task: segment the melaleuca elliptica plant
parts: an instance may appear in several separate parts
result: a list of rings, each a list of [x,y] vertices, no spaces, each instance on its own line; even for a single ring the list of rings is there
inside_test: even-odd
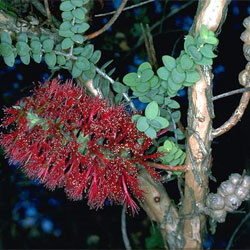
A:
[[[89,28],[88,17],[91,5],[88,0],[62,0],[59,7],[62,22],[55,28],[46,30],[32,25],[27,29],[22,20],[18,19],[19,24],[15,26],[15,16],[5,13],[6,18],[0,27],[1,36],[0,53],[7,66],[13,66],[17,55],[24,64],[30,64],[30,58],[39,64],[43,58],[52,72],[62,69],[68,70],[74,79],[62,82],[57,79],[48,80],[45,84],[38,84],[29,97],[24,97],[13,106],[4,110],[5,114],[1,125],[4,130],[1,134],[0,143],[11,163],[19,164],[27,176],[38,181],[53,191],[57,187],[63,187],[68,197],[74,200],[87,198],[90,208],[102,208],[106,200],[123,205],[134,215],[139,209],[138,202],[150,217],[160,228],[166,249],[201,248],[207,215],[213,225],[219,222],[224,222],[227,213],[236,210],[244,200],[250,199],[250,177],[246,175],[232,174],[229,179],[221,184],[216,195],[208,192],[208,180],[211,170],[211,142],[217,136],[229,130],[240,119],[249,101],[249,91],[244,93],[237,111],[224,125],[216,129],[212,128],[212,71],[213,58],[217,57],[214,52],[218,44],[217,31],[222,26],[230,0],[217,1],[213,0],[199,1],[196,19],[188,35],[184,37],[183,49],[177,58],[167,55],[162,55],[162,65],[156,71],[149,62],[143,62],[135,73],[130,73],[114,81],[105,70],[108,63],[99,68],[97,64],[102,54],[88,41],[107,29],[109,24],[99,31],[86,35]],[[185,180],[184,194],[178,209],[171,201],[163,184],[168,178],[166,171],[171,172],[173,176],[182,175]],[[174,99],[182,88],[189,88],[188,128],[184,131],[180,124],[180,104]],[[246,29],[242,36],[246,58],[249,62],[250,31],[249,17],[243,22]],[[249,64],[240,75],[240,84],[249,88]],[[143,112],[138,112],[132,104],[135,97],[148,106]],[[127,2],[123,0],[115,15],[118,16]],[[109,97],[111,92],[115,95],[111,104]],[[9,21],[14,26],[7,26]]]

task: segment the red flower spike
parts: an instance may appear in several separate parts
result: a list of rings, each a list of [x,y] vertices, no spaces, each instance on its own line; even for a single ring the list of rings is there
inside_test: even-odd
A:
[[[5,116],[1,126],[10,132],[0,134],[0,145],[4,147],[6,156],[10,158],[10,163],[21,164],[25,172],[30,178],[38,180],[51,190],[64,186],[65,191],[69,198],[76,200],[81,199],[85,192],[90,208],[102,208],[107,198],[112,203],[124,204],[134,214],[140,209],[132,198],[131,194],[139,200],[143,200],[143,191],[140,187],[137,180],[139,168],[145,167],[155,179],[160,179],[159,175],[145,163],[145,160],[156,158],[159,154],[149,155],[144,155],[144,151],[146,151],[153,141],[137,130],[131,119],[131,115],[127,114],[124,106],[110,107],[106,101],[88,96],[81,87],[74,85],[70,80],[63,84],[54,79],[34,89],[33,96],[24,98],[14,106],[4,110]]]

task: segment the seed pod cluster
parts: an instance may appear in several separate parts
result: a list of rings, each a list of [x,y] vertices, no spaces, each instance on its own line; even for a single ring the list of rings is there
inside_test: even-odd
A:
[[[227,212],[231,212],[235,210],[240,206],[243,201],[250,199],[250,176],[244,176],[244,177],[236,173],[230,175],[228,180],[221,183],[221,184],[217,190],[217,193],[210,193],[207,198],[206,203],[208,209],[208,213],[211,217],[211,218],[220,223],[223,223],[225,220]]]
[[[247,29],[241,34],[241,39],[244,43],[243,48],[243,52],[245,57],[248,62],[248,63],[245,68],[239,75],[239,81],[241,85],[245,86],[249,85],[250,77],[250,16],[246,18],[245,18],[243,22],[243,26]]]

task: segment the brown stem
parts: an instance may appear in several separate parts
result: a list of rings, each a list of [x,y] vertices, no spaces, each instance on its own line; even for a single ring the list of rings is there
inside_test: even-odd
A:
[[[250,92],[248,91],[249,92],[245,92],[242,96],[239,104],[237,108],[233,114],[229,119],[229,120],[224,123],[223,125],[218,128],[213,130],[212,133],[212,137],[214,138],[219,136],[225,133],[231,129],[232,127],[236,125],[243,115],[246,108],[249,102],[250,98]]]
[[[113,16],[109,21],[107,24],[105,24],[102,28],[97,31],[94,32],[90,34],[85,36],[88,40],[92,39],[98,36],[103,33],[111,27],[119,16],[120,15],[128,0],[122,0],[122,1],[119,7]]]
[[[181,209],[183,218],[182,223],[183,230],[182,235],[184,241],[183,249],[202,249],[204,232],[206,227],[206,217],[200,214],[196,204],[201,204],[205,206],[205,201],[208,191],[208,179],[211,163],[211,141],[210,134],[212,130],[213,107],[212,98],[212,75],[211,71],[207,66],[197,68],[200,75],[201,79],[192,86],[189,90],[188,131],[186,146],[187,157],[185,163],[187,170],[185,174],[185,184],[183,205]],[[198,34],[201,24],[205,24],[209,30],[216,31],[224,20],[229,0],[200,0],[195,20],[190,32],[194,35]]]
[[[245,87],[247,88],[243,88],[235,90],[221,94],[216,96],[212,98],[213,101],[227,97],[233,95],[246,92],[250,91],[250,87]]]
[[[162,169],[168,171],[177,171],[184,172],[186,171],[186,167],[183,165],[173,166],[169,165],[165,165],[157,163],[147,161],[146,163],[150,166],[158,169]]]

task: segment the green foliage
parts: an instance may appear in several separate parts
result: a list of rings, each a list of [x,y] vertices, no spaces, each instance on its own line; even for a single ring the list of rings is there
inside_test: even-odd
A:
[[[146,238],[145,243],[146,249],[164,249],[164,243],[161,234],[160,230],[155,226],[156,227],[151,226],[150,229],[150,236]]]

